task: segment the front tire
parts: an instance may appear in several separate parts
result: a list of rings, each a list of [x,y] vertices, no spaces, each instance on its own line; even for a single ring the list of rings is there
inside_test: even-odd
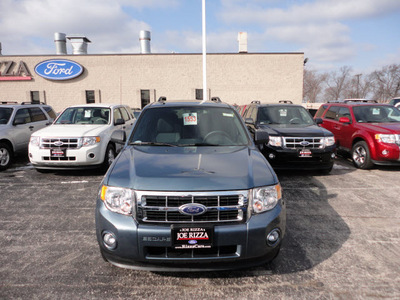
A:
[[[13,153],[9,146],[8,145],[4,143],[0,143],[0,171],[6,170],[11,164],[12,162]]]
[[[115,159],[116,155],[115,149],[113,145],[112,144],[108,144],[105,155],[103,163],[102,168],[106,172]]]
[[[367,143],[364,141],[359,141],[353,146],[351,154],[353,162],[355,166],[356,167],[362,169],[369,169],[373,166],[373,162],[372,162],[369,149]]]

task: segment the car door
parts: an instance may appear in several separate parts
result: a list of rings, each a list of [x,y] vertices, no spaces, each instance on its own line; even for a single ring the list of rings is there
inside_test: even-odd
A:
[[[334,125],[336,122],[335,120],[337,116],[337,113],[340,107],[335,105],[331,105],[326,111],[322,118],[323,118],[323,122],[322,127],[330,131],[335,135],[335,139],[337,140],[336,135],[337,133],[335,127],[334,129]]]
[[[122,127],[123,131],[124,129],[126,133],[126,136],[130,136],[129,135],[132,129],[134,124],[134,120],[132,116],[129,114],[128,110],[124,107],[120,107],[121,114],[123,119],[124,119],[125,123]]]
[[[351,149],[352,145],[351,137],[352,135],[353,127],[352,125],[353,121],[348,107],[340,107],[337,113],[333,127],[335,131],[335,137],[338,142],[338,145],[343,148],[350,149]],[[349,118],[350,122],[340,122],[340,118],[344,118],[343,117]]]

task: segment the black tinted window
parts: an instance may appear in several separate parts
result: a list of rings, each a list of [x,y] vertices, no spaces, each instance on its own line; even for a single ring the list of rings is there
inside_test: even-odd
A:
[[[325,116],[326,119],[335,119],[338,111],[339,109],[339,107],[337,106],[331,106],[326,113]]]
[[[47,119],[44,113],[40,108],[36,107],[32,108],[29,108],[29,109],[31,116],[32,122],[42,121]]]

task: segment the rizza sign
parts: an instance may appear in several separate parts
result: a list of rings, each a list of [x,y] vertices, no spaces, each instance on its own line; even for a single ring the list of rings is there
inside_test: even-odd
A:
[[[47,79],[54,80],[67,80],[75,78],[79,76],[83,71],[83,67],[79,64],[73,61],[67,60],[46,60],[36,65],[35,72],[40,76]]]

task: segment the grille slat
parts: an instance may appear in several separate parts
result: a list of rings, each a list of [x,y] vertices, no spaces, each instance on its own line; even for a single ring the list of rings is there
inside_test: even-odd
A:
[[[40,147],[42,149],[78,149],[81,147],[80,144],[80,138],[48,138],[44,137],[46,138],[41,138]]]
[[[322,149],[324,146],[323,139],[325,138],[321,137],[283,137],[284,142],[284,146],[285,148],[294,149]]]
[[[201,192],[188,195],[181,192],[173,193],[169,192],[164,195],[161,191],[158,195],[156,192],[137,192],[137,217],[140,222],[155,223],[161,222],[180,223],[223,222],[244,222],[246,217],[248,198],[248,191],[240,191],[238,192],[211,192],[207,193]],[[179,211],[179,207],[190,203],[194,203],[204,205],[207,209],[206,213],[199,215],[185,215]]]

